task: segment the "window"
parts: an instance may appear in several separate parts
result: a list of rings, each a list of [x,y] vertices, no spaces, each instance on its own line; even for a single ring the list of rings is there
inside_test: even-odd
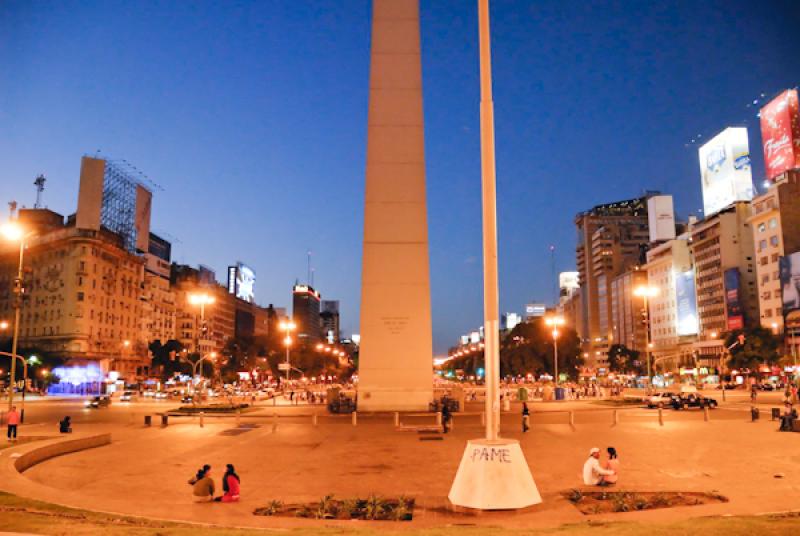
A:
[[[759,259],[759,262],[762,266],[768,264],[769,261],[768,256],[764,256]]]
[[[766,229],[766,225],[763,223],[762,223],[758,225],[758,231],[760,232],[764,232]]]
[[[766,274],[762,276],[762,284],[766,284],[769,282],[770,278],[769,274]]]
[[[772,229],[776,228],[777,226],[777,219],[778,218],[774,217],[769,220],[769,228]]]
[[[758,246],[758,250],[756,251],[760,252],[767,248],[767,241],[765,240],[760,240]]]
[[[770,318],[772,315],[772,310],[770,309],[766,309],[764,312],[764,317],[766,318]]]
[[[777,247],[779,243],[779,240],[777,235],[775,235],[770,237],[770,245],[774,247]]]
[[[771,261],[774,262],[778,262],[779,258],[779,254],[775,253],[774,252],[771,256]]]
[[[81,302],[84,301],[84,293],[82,292],[78,292],[77,295],[77,301]]]

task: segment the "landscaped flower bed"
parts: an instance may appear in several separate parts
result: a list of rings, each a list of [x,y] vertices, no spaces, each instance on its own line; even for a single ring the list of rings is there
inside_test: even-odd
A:
[[[727,498],[716,493],[690,492],[645,492],[623,491],[593,491],[587,492],[576,489],[572,489],[562,494],[585,515],[636,511],[727,502]]]
[[[373,495],[365,499],[335,499],[331,494],[316,502],[301,504],[284,504],[279,501],[272,501],[265,507],[256,508],[252,514],[262,516],[272,516],[295,517],[315,519],[335,519],[348,520],[353,519],[370,520],[409,521],[413,518],[414,499],[404,497],[394,498],[383,498]]]

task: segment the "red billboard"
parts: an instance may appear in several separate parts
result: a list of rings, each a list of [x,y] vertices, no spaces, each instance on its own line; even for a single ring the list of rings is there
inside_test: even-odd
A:
[[[798,94],[796,89],[785,91],[761,109],[760,118],[766,172],[768,179],[773,179],[788,170],[800,167],[800,117],[798,117]]]

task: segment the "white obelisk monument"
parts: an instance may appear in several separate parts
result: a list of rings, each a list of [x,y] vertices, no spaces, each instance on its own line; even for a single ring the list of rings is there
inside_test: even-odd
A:
[[[362,278],[358,395],[358,411],[426,410],[432,398],[432,347],[423,119],[420,33],[418,0],[374,0],[372,23]]]
[[[486,400],[486,438],[468,442],[448,497],[451,502],[458,506],[487,510],[524,508],[541,502],[541,498],[518,441],[499,438],[500,403],[499,396],[499,324],[497,231],[496,226],[496,192],[493,103],[492,96],[489,9],[488,0],[478,0],[479,16],[481,101],[480,106],[483,227],[485,364]]]

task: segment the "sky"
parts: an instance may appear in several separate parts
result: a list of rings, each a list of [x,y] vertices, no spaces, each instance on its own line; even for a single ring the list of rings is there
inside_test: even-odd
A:
[[[85,154],[130,161],[154,183],[153,230],[173,242],[174,261],[211,266],[222,281],[228,265],[240,260],[256,269],[256,302],[288,307],[294,282],[307,280],[307,251],[311,251],[314,280],[324,299],[340,299],[344,336],[358,331],[371,6],[368,0],[274,0],[257,2],[91,1],[0,1],[0,200],[34,205],[34,178],[42,172],[47,178],[43,204],[66,215],[76,209],[80,159]],[[598,204],[639,196],[649,189],[674,195],[677,215],[684,219],[702,207],[697,144],[728,126],[748,126],[755,184],[764,181],[757,113],[761,102],[800,81],[800,4],[792,0],[662,1],[494,0],[491,9],[497,160],[501,311],[522,312],[525,303],[554,301],[553,273],[575,267],[575,214]],[[482,321],[477,1],[420,0],[434,349],[439,355]]]

